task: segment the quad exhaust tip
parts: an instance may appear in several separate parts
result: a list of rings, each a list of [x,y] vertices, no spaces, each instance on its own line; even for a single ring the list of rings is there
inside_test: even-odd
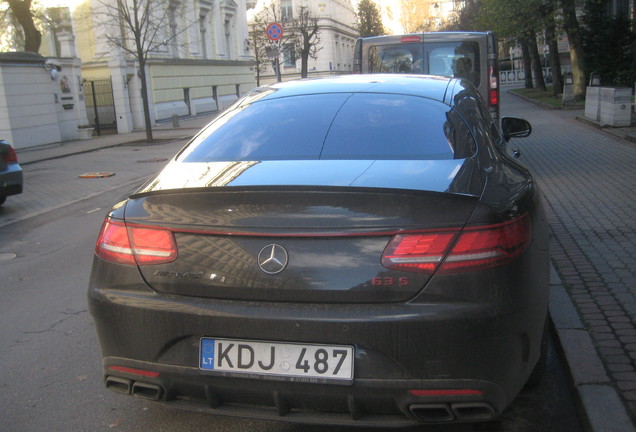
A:
[[[132,381],[127,379],[111,376],[106,376],[105,382],[106,388],[115,392],[130,395],[132,386]]]
[[[115,392],[128,395],[133,395],[144,399],[157,401],[163,397],[164,392],[162,387],[156,384],[141,382],[113,376],[108,376],[105,380],[106,388]]]
[[[132,386],[131,393],[135,396],[145,399],[150,400],[160,400],[163,395],[163,390],[161,386],[155,384],[140,382],[135,382]]]
[[[445,422],[460,421],[471,422],[492,420],[497,416],[496,412],[490,404],[481,402],[476,402],[472,403],[434,404],[414,404],[409,406],[410,413],[419,421],[430,423],[433,422]]]

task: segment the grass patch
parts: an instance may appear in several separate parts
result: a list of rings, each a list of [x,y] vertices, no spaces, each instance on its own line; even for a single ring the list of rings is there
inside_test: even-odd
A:
[[[522,96],[553,107],[556,108],[561,108],[562,104],[562,99],[560,96],[556,98],[553,94],[553,86],[548,86],[546,91],[530,88],[532,89],[525,88],[511,89],[510,92],[518,94]]]

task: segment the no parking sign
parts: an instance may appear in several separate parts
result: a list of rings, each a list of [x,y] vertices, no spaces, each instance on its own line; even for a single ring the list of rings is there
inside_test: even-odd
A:
[[[273,41],[277,41],[281,39],[283,34],[283,28],[281,24],[279,23],[273,22],[275,23],[271,23],[267,26],[266,33],[266,34],[269,40]]]

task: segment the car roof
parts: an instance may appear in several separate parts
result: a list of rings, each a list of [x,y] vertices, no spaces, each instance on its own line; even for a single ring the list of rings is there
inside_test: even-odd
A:
[[[395,74],[354,74],[319,78],[304,79],[273,84],[256,90],[267,94],[258,98],[261,100],[302,95],[332,93],[389,93],[410,95],[424,97],[449,104],[449,89],[453,88],[458,79],[439,76]]]

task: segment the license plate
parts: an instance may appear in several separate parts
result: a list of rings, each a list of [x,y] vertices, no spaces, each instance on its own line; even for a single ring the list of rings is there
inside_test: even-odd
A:
[[[305,378],[323,380],[330,380],[351,381],[353,378],[354,350],[352,346],[338,346],[328,345],[287,343],[209,338],[202,338],[200,344],[199,368],[203,370],[236,374],[278,376],[292,379]]]

